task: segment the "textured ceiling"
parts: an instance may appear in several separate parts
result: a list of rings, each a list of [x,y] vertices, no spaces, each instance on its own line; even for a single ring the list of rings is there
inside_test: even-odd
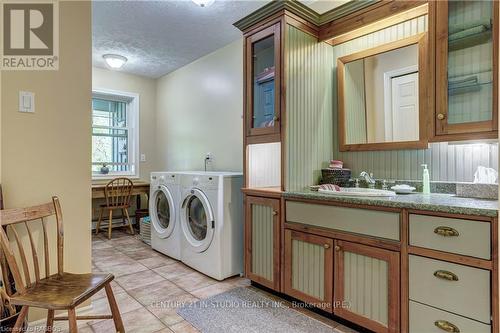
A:
[[[205,8],[199,7],[190,0],[178,1],[167,0],[161,1],[120,1],[93,1],[93,65],[99,67],[105,67],[102,55],[108,53],[115,53],[127,57],[128,61],[120,71],[155,78],[164,75],[224,46],[241,37],[241,32],[231,25],[236,21],[266,4],[269,0],[238,1],[216,0],[214,4]]]

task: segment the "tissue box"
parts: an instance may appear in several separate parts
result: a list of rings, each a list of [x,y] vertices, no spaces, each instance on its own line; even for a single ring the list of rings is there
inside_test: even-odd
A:
[[[491,184],[469,183],[456,183],[456,192],[457,196],[470,198],[487,199],[498,200],[498,184]]]

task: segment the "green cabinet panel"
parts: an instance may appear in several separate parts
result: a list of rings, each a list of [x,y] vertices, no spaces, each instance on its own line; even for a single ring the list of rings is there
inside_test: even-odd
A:
[[[279,289],[279,209],[280,202],[279,199],[274,199],[246,196],[246,215],[245,240],[246,244],[245,259],[245,266],[246,276],[251,280],[270,288],[277,290]]]
[[[290,295],[315,306],[331,312],[332,308],[333,264],[333,240],[328,238],[313,235],[290,230],[285,230],[285,293]]]

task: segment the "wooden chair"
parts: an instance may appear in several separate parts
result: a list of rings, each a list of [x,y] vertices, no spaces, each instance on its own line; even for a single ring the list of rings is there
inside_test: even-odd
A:
[[[99,232],[104,210],[109,211],[108,239],[111,239],[113,225],[112,227],[113,210],[121,210],[124,224],[126,215],[130,232],[133,236],[134,232],[128,212],[130,206],[132,190],[133,190],[133,182],[127,178],[116,178],[106,184],[105,193],[106,204],[100,205],[99,218],[96,227],[96,236]]]
[[[28,208],[0,210],[0,219],[2,228],[0,228],[0,242],[16,284],[17,292],[11,296],[11,304],[22,306],[21,310],[12,332],[19,332],[28,312],[29,307],[48,309],[46,332],[52,332],[54,320],[68,320],[70,333],[77,333],[77,320],[106,319],[113,319],[115,327],[117,332],[125,332],[119,310],[110,283],[115,277],[111,274],[74,274],[65,272],[63,268],[64,243],[63,222],[60,204],[57,197],[53,197],[53,202]],[[112,315],[100,315],[76,316],[75,308],[80,304],[102,289],[105,288]],[[49,240],[47,228],[47,217],[55,216],[57,232],[57,273],[51,275],[50,269],[49,246]],[[39,259],[34,241],[31,224],[39,220],[41,221],[41,229],[43,229],[44,269],[45,277],[41,278]],[[25,246],[31,248],[32,264],[35,280],[32,281],[24,247],[15,226],[23,224],[28,236],[30,246]],[[24,281],[7,234],[8,228],[16,243],[22,267]],[[68,317],[54,317],[54,310],[68,310]]]

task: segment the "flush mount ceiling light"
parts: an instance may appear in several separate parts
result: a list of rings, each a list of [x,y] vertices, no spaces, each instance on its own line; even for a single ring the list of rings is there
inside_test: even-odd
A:
[[[128,59],[125,57],[120,55],[112,54],[104,54],[103,57],[107,65],[112,69],[119,69],[126,63]]]
[[[211,5],[216,1],[214,0],[192,0],[194,3],[201,7],[207,7]]]

